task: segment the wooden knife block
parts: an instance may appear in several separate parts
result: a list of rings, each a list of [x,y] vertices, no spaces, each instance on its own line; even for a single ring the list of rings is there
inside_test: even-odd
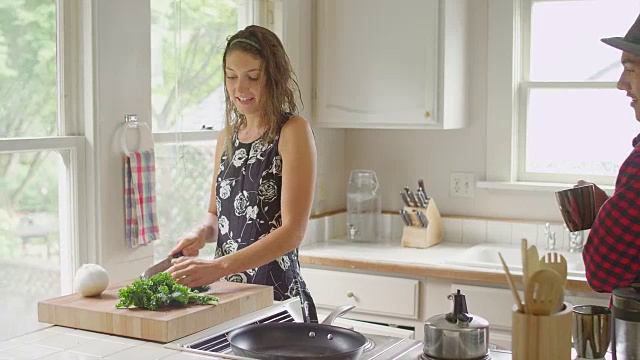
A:
[[[437,208],[437,206],[433,198],[430,198],[428,203],[427,208],[415,207],[406,207],[403,209],[409,213],[412,224],[412,226],[404,226],[403,231],[402,239],[401,243],[403,247],[422,248],[426,248],[440,243],[441,242],[444,229],[442,218]],[[422,211],[425,215],[428,221],[427,227],[422,227],[417,215],[417,211]]]

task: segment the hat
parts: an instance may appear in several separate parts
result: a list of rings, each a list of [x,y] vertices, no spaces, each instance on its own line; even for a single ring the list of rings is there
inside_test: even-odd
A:
[[[635,22],[624,37],[625,38],[617,37],[605,38],[601,39],[601,41],[613,47],[635,55],[640,55],[640,15]]]

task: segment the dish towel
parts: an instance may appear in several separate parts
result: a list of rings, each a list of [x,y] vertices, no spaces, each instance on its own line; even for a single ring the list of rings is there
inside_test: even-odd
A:
[[[125,215],[126,245],[130,248],[135,248],[149,243],[159,238],[159,228],[157,224],[156,198],[155,191],[155,159],[153,150],[137,152],[131,152],[125,158]]]

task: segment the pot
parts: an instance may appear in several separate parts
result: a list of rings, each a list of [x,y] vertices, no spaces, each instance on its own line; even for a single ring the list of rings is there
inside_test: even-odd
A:
[[[633,283],[630,287],[614,289],[612,292],[613,296],[613,306],[612,311],[614,319],[614,331],[613,348],[616,360],[627,360],[640,359],[640,341],[637,340],[640,338],[640,283]]]
[[[267,323],[250,325],[239,328],[229,333],[227,337],[234,354],[240,356],[258,359],[315,359],[338,360],[354,360],[359,358],[362,354],[367,341],[366,337],[355,331],[331,325],[337,317],[350,310],[355,306],[344,306],[334,310],[321,324],[311,323]]]
[[[458,289],[456,293],[449,295],[448,299],[453,299],[454,305],[452,313],[437,315],[430,318],[425,322],[424,329],[424,347],[423,351],[427,358],[444,359],[484,359],[489,357],[489,322],[478,316],[468,313],[465,296]]]

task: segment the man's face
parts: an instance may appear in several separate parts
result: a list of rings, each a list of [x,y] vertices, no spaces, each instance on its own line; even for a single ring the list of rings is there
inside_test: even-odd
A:
[[[626,92],[626,95],[632,99],[630,106],[634,109],[636,119],[640,122],[640,103],[637,102],[640,95],[640,56],[624,52],[621,59],[624,69],[617,84],[617,88]]]

